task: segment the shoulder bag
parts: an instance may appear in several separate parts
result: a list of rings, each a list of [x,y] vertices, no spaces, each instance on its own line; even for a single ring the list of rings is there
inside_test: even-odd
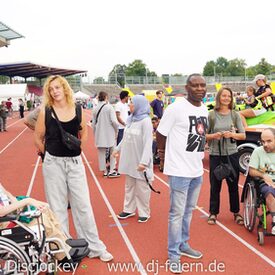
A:
[[[233,167],[229,157],[227,148],[226,146],[227,161],[229,162],[225,163],[222,161],[221,150],[221,142],[219,139],[219,148],[220,164],[215,168],[213,172],[216,179],[220,181],[224,179],[227,179],[231,181],[231,182],[235,180],[237,177],[236,171],[235,171],[234,167]],[[223,137],[223,147],[225,142]]]
[[[96,116],[95,124],[97,124],[99,115],[101,111],[103,108],[107,103],[106,103],[102,105],[98,112]]]
[[[54,116],[56,120],[61,134],[62,142],[69,150],[75,151],[80,150],[81,141],[76,137],[70,133],[66,132],[63,128],[53,108],[51,106],[51,111],[52,111]]]

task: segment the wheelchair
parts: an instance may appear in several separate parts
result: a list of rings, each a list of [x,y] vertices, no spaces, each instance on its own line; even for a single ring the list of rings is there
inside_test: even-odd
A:
[[[257,232],[258,241],[259,245],[264,245],[264,240],[265,236],[275,236],[269,232],[268,233],[267,226],[267,216],[271,213],[267,209],[265,199],[263,195],[261,194],[260,189],[261,184],[265,184],[263,180],[259,178],[254,178],[247,176],[243,189],[241,201],[244,203],[244,226],[249,232],[253,231],[256,224],[256,220],[258,219]]]
[[[40,212],[36,210],[32,211],[28,211],[20,214],[22,216],[37,219],[37,224],[35,225],[29,226],[23,223],[18,220],[19,216],[17,215],[9,215],[0,218],[0,223],[5,222],[13,223],[15,226],[10,228],[0,229],[0,275],[13,274],[24,274],[28,275],[38,274],[43,271],[47,274],[56,274],[57,268],[56,269],[57,262],[54,257],[55,254],[62,252],[66,255],[68,262],[73,264],[70,254],[66,251],[64,241],[58,238],[46,238],[45,231],[43,224],[43,218]]]

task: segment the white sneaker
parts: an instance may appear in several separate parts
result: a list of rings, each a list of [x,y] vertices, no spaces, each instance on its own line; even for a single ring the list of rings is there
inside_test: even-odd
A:
[[[105,251],[99,256],[100,260],[104,262],[108,262],[114,259],[113,258],[113,257],[111,253],[110,254],[107,250]]]
[[[115,178],[120,177],[120,173],[116,172],[118,171],[112,171],[114,172],[110,172],[108,175],[108,178]]]
[[[103,177],[107,177],[109,173],[108,170],[105,170],[103,174]]]
[[[271,229],[271,234],[274,235],[275,235],[275,224]]]

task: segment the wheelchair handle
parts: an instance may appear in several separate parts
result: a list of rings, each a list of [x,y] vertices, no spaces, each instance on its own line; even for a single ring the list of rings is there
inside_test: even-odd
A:
[[[18,216],[13,214],[9,215],[8,215],[1,217],[0,218],[0,223],[3,222],[5,222],[17,220]]]
[[[40,216],[41,214],[41,212],[40,211],[36,209],[37,210],[30,210],[20,213],[20,216],[25,217],[32,218],[36,218]]]

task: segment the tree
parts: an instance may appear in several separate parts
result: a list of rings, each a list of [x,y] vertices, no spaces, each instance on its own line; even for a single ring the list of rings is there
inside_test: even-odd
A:
[[[153,71],[151,71],[147,69],[147,76],[153,77],[157,77],[157,74]]]
[[[216,74],[222,76],[228,75],[227,70],[228,65],[229,63],[227,59],[223,57],[219,57],[218,59],[217,57],[216,63],[215,61],[216,65],[215,71],[216,69]]]
[[[212,60],[207,62],[203,69],[203,75],[206,76],[244,76],[245,74],[245,68],[246,64],[244,59],[240,59],[236,58],[232,60],[228,60],[224,57],[220,57],[215,61]]]
[[[203,70],[203,75],[206,76],[214,76],[215,74],[215,67],[216,65],[214,61],[212,60],[210,61],[208,61],[204,67]]]
[[[125,65],[118,64],[114,66],[112,70],[109,74],[109,79],[115,80],[119,83],[121,87],[124,87],[125,83],[125,77],[126,73],[125,72],[127,67]]]
[[[93,84],[104,84],[105,82],[104,78],[102,77],[98,77],[93,80]]]
[[[136,60],[135,60],[127,66],[126,71],[125,71],[127,76],[144,76],[148,75],[149,71],[146,71],[146,64],[142,62],[143,61],[138,59]]]
[[[229,76],[244,76],[245,74],[245,67],[246,65],[245,60],[236,58],[234,59],[229,61],[226,70],[226,74]]]
[[[0,79],[0,83],[5,84],[9,83],[9,77],[7,76],[2,76],[1,74]]]
[[[254,67],[256,66],[250,66],[252,67],[248,67],[246,70],[246,75],[248,78],[252,78],[258,73],[255,72],[255,68]]]
[[[262,58],[260,62],[254,66],[254,69],[256,74],[260,74],[269,75],[272,71],[274,66],[273,66],[264,59],[266,58]]]

